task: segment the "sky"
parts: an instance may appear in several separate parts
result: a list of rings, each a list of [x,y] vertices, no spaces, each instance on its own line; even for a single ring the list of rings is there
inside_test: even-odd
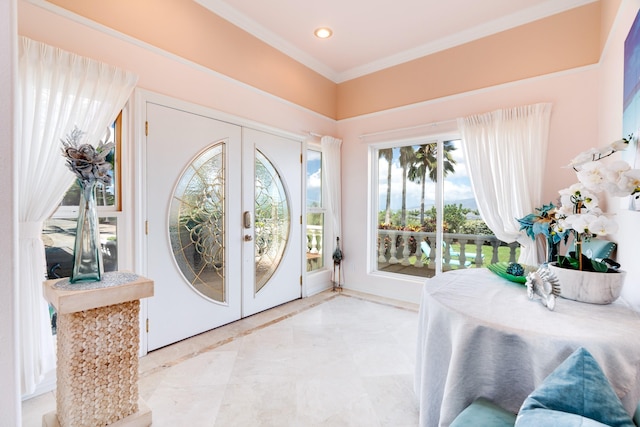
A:
[[[460,144],[456,143],[457,150],[452,151],[452,156],[456,160],[455,173],[446,177],[444,185],[445,203],[453,203],[459,200],[473,199],[474,197],[467,172],[465,159]],[[321,190],[321,169],[320,152],[309,150],[307,156],[307,206],[315,206],[319,205]],[[392,210],[401,210],[402,197],[401,193],[402,185],[402,172],[397,157],[399,150],[395,150],[395,157],[392,163],[392,201],[391,206]],[[379,210],[385,210],[387,179],[387,162],[383,159],[379,159]],[[407,209],[416,209],[420,207],[421,185],[407,180]],[[425,205],[429,206],[435,203],[435,184],[428,180],[425,190]]]
[[[320,152],[312,150],[307,150],[307,206],[320,206],[321,190],[321,159]]]

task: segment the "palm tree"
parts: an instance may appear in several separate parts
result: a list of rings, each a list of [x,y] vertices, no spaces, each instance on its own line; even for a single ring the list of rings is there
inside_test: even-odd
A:
[[[458,148],[454,145],[454,141],[444,141],[442,145],[443,147],[443,177],[445,177],[450,173],[456,172],[454,166],[456,163],[455,159],[453,159],[452,152]],[[437,181],[437,167],[430,171],[429,176],[432,181]],[[434,156],[437,156],[437,146],[434,151]]]
[[[421,144],[415,153],[415,162],[409,166],[408,177],[410,181],[421,184],[420,224],[424,224],[425,200],[426,175],[437,168],[437,158],[433,153],[438,145],[434,143],[429,144]]]
[[[399,162],[403,172],[402,183],[402,197],[401,220],[401,225],[404,226],[406,225],[406,183],[408,176],[408,168],[414,163],[415,159],[415,152],[412,146],[405,146],[400,148]]]
[[[389,224],[391,220],[391,185],[392,171],[393,149],[391,148],[388,148],[379,150],[379,159],[384,158],[387,162],[388,166],[387,173],[387,180],[386,203],[386,210],[384,223]]]
[[[421,183],[421,189],[420,224],[424,224],[424,214],[425,210],[424,203],[426,178],[428,174],[430,181],[437,182],[438,173],[437,168],[437,143],[421,144],[415,153],[414,162],[409,166],[408,177],[412,182]],[[451,152],[457,149],[454,145],[452,141],[443,141],[443,178],[455,171],[455,166],[456,162],[453,158]]]

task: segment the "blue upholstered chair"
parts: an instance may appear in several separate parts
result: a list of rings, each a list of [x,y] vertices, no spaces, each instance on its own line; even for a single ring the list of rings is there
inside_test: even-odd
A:
[[[449,427],[514,427],[516,419],[516,415],[506,410],[484,398],[479,398],[470,405],[459,415],[455,419]],[[633,415],[633,421],[636,426],[640,426],[640,404]]]
[[[514,414],[484,398],[478,398],[460,413],[449,426],[452,427],[512,427],[516,425],[526,427],[574,425],[605,426],[613,425],[623,427],[640,426],[640,403],[636,408],[632,418],[629,417],[604,373],[592,355],[585,348],[579,348],[552,372],[527,398],[520,409],[519,415]]]

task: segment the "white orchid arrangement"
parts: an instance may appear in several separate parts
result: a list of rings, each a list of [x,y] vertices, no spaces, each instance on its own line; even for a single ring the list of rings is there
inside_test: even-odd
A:
[[[97,147],[87,143],[79,144],[85,133],[76,127],[66,136],[66,140],[61,140],[63,146],[62,150],[63,154],[66,158],[68,167],[77,177],[82,182],[102,182],[106,185],[111,184],[111,176],[109,172],[112,168],[110,163],[106,159],[115,146],[113,142],[107,142],[101,141]]]
[[[559,192],[561,205],[557,214],[561,217],[557,227],[571,229],[579,235],[584,237],[603,236],[617,232],[618,227],[615,221],[603,214],[599,206],[598,193],[605,192],[613,196],[621,197],[631,195],[640,195],[640,169],[632,169],[627,162],[620,160],[605,164],[598,161],[616,152],[625,150],[634,136],[630,135],[629,137],[616,141],[600,150],[592,149],[580,154],[570,162],[569,166],[576,171],[579,182]]]
[[[632,169],[627,162],[620,160],[608,163],[598,162],[602,159],[627,148],[632,140],[633,134],[600,149],[592,149],[579,154],[568,165],[575,170],[579,182],[559,191],[560,197],[560,206],[546,205],[537,210],[540,214],[531,214],[519,220],[521,227],[532,239],[537,234],[543,234],[555,244],[573,234],[576,248],[575,257],[559,257],[559,263],[562,267],[600,271],[608,271],[608,264],[592,260],[588,265],[584,265],[581,247],[582,243],[596,236],[604,236],[615,233],[618,229],[617,223],[600,209],[597,194],[605,192],[613,196],[621,197],[631,195],[640,198],[640,169]]]

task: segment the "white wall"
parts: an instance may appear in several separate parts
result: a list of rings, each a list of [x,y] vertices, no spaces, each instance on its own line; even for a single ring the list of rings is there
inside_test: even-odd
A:
[[[43,3],[47,8],[22,0],[18,2],[18,28],[21,35],[129,70],[137,74],[139,79],[136,87],[222,112],[227,118],[232,116],[303,136],[309,133],[335,135],[336,127],[335,121],[226,77],[220,74],[157,49],[111,30],[103,28],[83,18],[72,15],[65,11]],[[309,276],[304,294],[317,292],[330,284],[329,274]],[[138,142],[135,136],[141,133],[134,133],[134,145]],[[142,163],[134,160],[134,164],[139,167]],[[136,149],[130,149],[128,153],[134,153]],[[139,192],[133,191],[139,199]],[[131,223],[130,228],[136,230]]]
[[[622,102],[624,59],[624,41],[635,18],[640,8],[640,0],[624,0],[620,8],[606,47],[602,61],[598,104],[600,125],[599,134],[599,141],[604,145],[625,136],[622,129],[623,117]],[[640,253],[640,212],[634,212],[621,208],[622,201],[618,198],[608,200],[608,210],[616,213],[616,219],[619,225],[619,232],[610,239],[618,243],[617,259],[627,273],[622,295],[638,309],[640,309],[640,263],[637,258]],[[640,162],[637,158],[635,168],[639,167]]]
[[[0,378],[2,378],[0,389],[0,413],[2,418],[0,424],[8,426],[21,426],[19,367],[18,357],[17,286],[18,282],[15,261],[17,230],[16,204],[14,186],[15,163],[14,158],[14,99],[17,63],[16,58],[16,25],[15,20],[16,4],[14,0],[0,2],[0,90],[3,100],[0,104],[0,177],[0,200],[4,201],[0,205],[0,236],[0,254],[0,320]]]
[[[335,121],[204,68],[107,29],[101,28],[95,24],[62,11],[58,13],[24,0],[17,0],[17,24],[19,34],[45,43],[131,71],[139,76],[137,87],[221,112],[226,117],[236,117],[302,136],[311,133],[335,135],[336,127]],[[2,328],[13,326],[17,317],[14,307],[9,306],[14,289],[1,287],[0,292],[0,317]],[[306,292],[317,292],[324,286],[330,286],[329,274],[315,276],[307,285]],[[7,355],[7,364],[17,357],[17,345],[4,342],[16,336],[0,334],[0,345],[15,349],[16,354]],[[6,284],[12,271],[13,257],[0,257],[0,263],[6,261],[9,266],[0,269],[0,273],[7,276]],[[12,384],[5,380],[7,374],[0,385],[0,396],[13,396]],[[10,210],[13,205],[1,203],[0,210],[3,219],[11,219]],[[0,196],[6,201],[13,192],[11,186],[0,186]],[[11,222],[4,220],[0,226],[7,229],[3,236],[10,237],[15,229]],[[0,178],[4,184],[11,181],[4,176],[11,170],[1,168],[7,165],[4,161],[0,163]],[[11,144],[7,143],[0,147],[2,158],[10,158]],[[0,13],[0,28],[5,29],[4,21],[15,15]],[[0,352],[0,373],[4,372],[5,352]],[[17,366],[7,366],[7,372],[18,375],[19,371]],[[16,402],[9,399],[0,400],[2,405],[9,405]],[[0,84],[0,93],[10,93],[4,87],[3,80]],[[132,223],[135,213],[133,207],[128,213]],[[130,191],[135,197],[142,197],[133,187]],[[0,245],[10,245],[10,239],[3,239]],[[0,126],[2,132],[7,132],[8,126]],[[10,65],[9,61],[2,61],[2,67]],[[130,147],[124,147],[129,152],[136,152]],[[19,395],[16,391],[17,404],[19,409]],[[1,103],[3,109],[12,105]],[[134,264],[133,260],[126,260],[127,264]],[[6,425],[20,425],[17,421]],[[139,144],[140,140],[134,140],[132,144]],[[14,253],[11,249],[2,253]],[[7,135],[7,142],[12,139]]]
[[[575,181],[575,176],[570,170],[560,168],[582,149],[600,145],[598,124],[602,116],[614,114],[617,110],[598,108],[599,67],[595,66],[496,87],[343,121],[337,124],[331,120],[226,78],[214,72],[193,65],[117,34],[98,31],[82,20],[70,19],[21,0],[19,4],[19,28],[21,34],[131,70],[140,76],[139,87],[212,108],[295,133],[313,132],[338,136],[343,139],[343,232],[342,241],[345,257],[343,266],[345,287],[416,302],[421,292],[421,279],[391,279],[370,274],[367,245],[370,227],[363,219],[368,217],[369,173],[368,144],[357,137],[361,134],[453,119],[466,115],[491,111],[496,109],[540,102],[553,102],[553,108],[549,150],[544,187],[544,200],[555,201],[559,189]],[[611,65],[606,68],[619,66],[618,54],[612,53]],[[632,243],[621,239],[621,257],[629,257],[622,251]],[[623,7],[629,9],[636,0],[626,1]],[[625,212],[620,219],[632,221]],[[620,135],[619,130],[611,130],[610,134]],[[443,128],[435,127],[430,132],[438,132]],[[606,122],[619,123],[618,118]],[[618,93],[622,90],[614,89],[611,93]],[[606,103],[620,104],[613,100]],[[630,271],[637,277],[637,271]],[[614,75],[617,71],[606,72]]]
[[[343,234],[341,241],[345,255],[343,269],[344,287],[408,301],[419,301],[423,280],[396,279],[370,274],[368,242],[369,238],[368,210],[369,178],[368,144],[357,137],[362,134],[454,119],[461,116],[539,102],[553,102],[553,108],[549,149],[544,187],[544,200],[556,201],[558,190],[575,181],[575,175],[562,167],[579,151],[621,137],[621,43],[638,8],[640,0],[624,0],[601,70],[595,66],[460,95],[335,123],[331,120],[226,78],[218,74],[165,54],[114,33],[99,32],[89,24],[55,14],[23,0],[19,0],[19,30],[23,35],[133,71],[140,76],[139,87],[299,134],[309,131],[343,138]],[[640,301],[640,292],[636,285],[640,276],[640,263],[634,263],[633,256],[638,253],[638,213],[619,212],[622,229],[634,231],[616,236],[620,246],[619,258],[629,273],[624,291]],[[15,308],[12,304],[14,289],[3,285],[0,289],[0,345],[14,348]],[[19,415],[16,410],[18,394],[11,383],[4,379],[1,388],[0,412],[16,425]],[[8,132],[11,115],[6,103],[0,106],[1,132],[0,156],[10,158],[12,154]],[[2,2],[0,52],[13,42],[5,30],[10,28],[13,1]],[[15,355],[0,354],[0,373],[3,379],[17,373]],[[10,83],[5,79],[9,61],[1,61],[0,93],[9,93]],[[4,219],[14,217],[12,204],[0,204],[0,213]],[[11,268],[0,268],[3,283],[12,283],[14,276]],[[0,188],[1,200],[12,199],[11,185]],[[8,221],[3,221],[3,236],[12,236],[15,232]],[[0,167],[0,180],[8,183],[12,172]],[[3,253],[11,253],[12,239],[2,239]],[[452,129],[448,126],[430,128],[432,133]],[[4,261],[13,263],[12,257],[4,257]]]
[[[339,134],[343,139],[342,165],[343,169],[343,238],[345,287],[408,301],[419,301],[423,279],[397,279],[370,273],[368,243],[370,226],[364,219],[368,217],[369,175],[368,143],[358,137],[363,134],[414,126],[434,122],[446,121],[467,115],[492,111],[497,109],[544,102],[553,103],[543,200],[557,202],[557,191],[575,182],[575,175],[570,170],[561,168],[580,151],[597,145],[597,104],[598,68],[593,66],[474,92],[372,115],[343,121],[338,124]],[[421,130],[422,134],[455,130],[455,123],[451,123]]]

